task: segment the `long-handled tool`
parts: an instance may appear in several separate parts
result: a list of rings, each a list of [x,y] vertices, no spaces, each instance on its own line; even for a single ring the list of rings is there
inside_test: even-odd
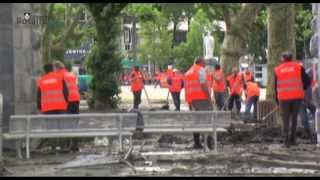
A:
[[[147,98],[148,103],[150,107],[151,109],[152,107],[152,106],[147,92],[144,86],[143,89]]]
[[[161,107],[161,109],[163,109],[168,110],[169,108],[169,96],[170,92],[168,89],[168,92],[166,100],[166,104]]]
[[[279,109],[279,106],[276,106],[275,108],[263,117],[262,116],[262,121],[263,121],[275,112]]]
[[[225,101],[223,106],[221,110],[223,111],[226,105],[227,103],[228,105],[228,102],[231,97],[231,95],[229,95]]]

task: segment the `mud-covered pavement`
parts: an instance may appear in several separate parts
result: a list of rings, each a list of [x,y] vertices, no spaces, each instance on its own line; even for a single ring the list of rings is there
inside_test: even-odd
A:
[[[217,154],[212,151],[208,152],[193,149],[193,138],[192,134],[184,135],[161,135],[153,134],[146,137],[144,142],[142,139],[135,139],[132,154],[126,161],[122,160],[128,150],[128,140],[124,140],[124,151],[121,155],[117,153],[118,146],[117,137],[113,143],[112,150],[109,154],[109,141],[105,139],[100,141],[96,140],[86,141],[80,144],[80,150],[77,152],[66,152],[42,149],[35,152],[31,152],[31,159],[17,159],[13,151],[6,151],[4,155],[5,168],[8,169],[4,176],[260,176],[320,176],[320,149],[316,145],[310,144],[302,130],[297,132],[298,136],[298,146],[293,146],[289,149],[282,146],[282,140],[279,129],[256,129],[251,125],[243,125],[245,126],[235,128],[231,131],[218,133],[218,152]],[[148,92],[151,100],[153,108],[161,108],[166,97],[167,91],[162,89],[155,89],[149,87]],[[119,112],[127,112],[132,106],[129,102],[131,102],[132,95],[124,89],[121,98],[128,101],[121,104]],[[140,110],[147,111],[151,108],[143,97],[143,102],[140,106]],[[81,112],[88,112],[87,107],[85,103],[81,103]],[[188,110],[186,105],[182,103],[181,110]],[[173,109],[172,103],[169,109]],[[160,93],[163,97],[159,97]],[[141,144],[144,144],[141,149]]]
[[[277,129],[270,129],[258,130],[254,129],[253,131],[242,132],[224,133],[219,133],[218,155],[212,151],[208,152],[201,150],[195,150],[192,148],[193,142],[192,135],[172,135],[163,136],[154,134],[146,138],[144,144],[143,148],[141,148],[142,140],[136,139],[134,142],[134,148],[132,154],[125,162],[120,160],[125,154],[116,154],[117,142],[114,142],[114,148],[111,154],[107,154],[107,146],[94,146],[94,143],[90,141],[81,145],[80,152],[75,153],[63,152],[33,152],[31,160],[20,160],[16,159],[14,153],[8,154],[5,159],[5,166],[9,171],[4,176],[256,176],[260,175],[267,176],[315,176],[320,175],[320,149],[314,145],[309,143],[307,139],[303,139],[303,131],[299,132],[298,145],[290,148],[284,148],[281,143],[282,138],[280,137]]]

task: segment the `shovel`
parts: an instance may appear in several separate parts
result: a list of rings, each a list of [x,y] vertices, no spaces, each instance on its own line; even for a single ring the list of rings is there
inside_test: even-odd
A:
[[[262,116],[262,121],[263,121],[275,112],[279,109],[279,106],[276,106],[275,108],[263,117]]]
[[[153,109],[151,103],[147,92],[144,86],[143,89],[147,98],[148,103],[151,109]]]

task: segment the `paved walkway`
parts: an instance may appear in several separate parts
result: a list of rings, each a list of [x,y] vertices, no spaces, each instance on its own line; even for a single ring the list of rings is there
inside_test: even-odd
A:
[[[146,90],[153,107],[160,107],[165,104],[168,93],[168,89],[166,88],[158,88],[160,87],[154,88],[154,86],[152,85],[146,85],[145,88]],[[132,107],[133,97],[132,93],[130,90],[130,86],[121,86],[121,92],[120,96],[122,101],[122,103],[121,107],[128,108]],[[182,90],[181,95],[181,110],[188,110],[188,107],[185,102],[185,97],[184,90]],[[149,107],[146,95],[146,94],[143,90],[142,97],[142,101],[141,108],[147,108]],[[265,100],[266,93],[266,89],[261,89],[260,101],[261,100]],[[174,109],[173,101],[172,100],[171,95],[169,95],[169,97],[170,109]],[[246,104],[242,103],[241,113],[245,111],[245,105]]]

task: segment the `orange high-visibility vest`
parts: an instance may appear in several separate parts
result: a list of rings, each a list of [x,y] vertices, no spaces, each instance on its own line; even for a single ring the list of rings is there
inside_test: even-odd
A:
[[[304,93],[303,84],[301,76],[301,65],[295,62],[289,61],[290,62],[285,62],[275,67],[274,71],[277,78],[277,96],[279,100],[281,100],[304,99]]]
[[[198,65],[195,64],[189,69],[185,75],[185,92],[186,100],[189,104],[190,103],[194,100],[206,100],[209,98],[202,88],[199,79],[199,72],[202,67]]]
[[[257,83],[253,82],[250,82],[250,81],[246,83],[247,89],[246,87],[247,96],[247,100],[254,96],[260,96],[260,89]]]
[[[37,85],[41,92],[41,112],[44,113],[48,111],[61,110],[66,111],[67,109],[67,103],[64,97],[63,90],[63,79],[57,74],[53,72],[52,72],[45,75],[44,75],[38,80]]]
[[[134,78],[131,83],[131,91],[134,92],[141,91],[143,89],[144,85],[143,81],[143,77],[140,71],[136,72],[137,71],[132,71],[130,77],[132,78],[133,75],[134,77]]]
[[[166,73],[167,77],[171,77],[173,74],[173,70],[171,69],[167,69]]]
[[[233,74],[229,75],[227,78],[228,81],[230,86],[230,95],[235,95],[233,94],[240,95],[241,95],[242,91],[242,85],[243,87],[242,80],[242,75],[243,74],[239,73],[235,76],[235,78]]]
[[[213,80],[213,88],[214,92],[224,92],[225,90],[225,83],[224,74],[222,70],[221,69],[219,70],[215,70],[213,74],[214,79]],[[215,78],[220,79],[222,80],[215,80]]]
[[[183,79],[182,75],[181,75],[177,73],[173,73],[171,77],[171,86],[169,86],[169,91],[172,92],[180,92],[182,88],[182,83]]]
[[[160,87],[163,88],[169,88],[169,86],[167,82],[168,75],[167,77],[166,73],[160,73]]]
[[[79,89],[77,85],[77,78],[74,74],[69,72],[65,69],[62,69],[56,72],[66,81],[64,82],[66,82],[69,94],[68,97],[68,102],[76,102],[80,101],[80,96]]]
[[[244,77],[244,81],[246,82],[253,79],[253,73],[251,71],[247,71],[243,73]]]

